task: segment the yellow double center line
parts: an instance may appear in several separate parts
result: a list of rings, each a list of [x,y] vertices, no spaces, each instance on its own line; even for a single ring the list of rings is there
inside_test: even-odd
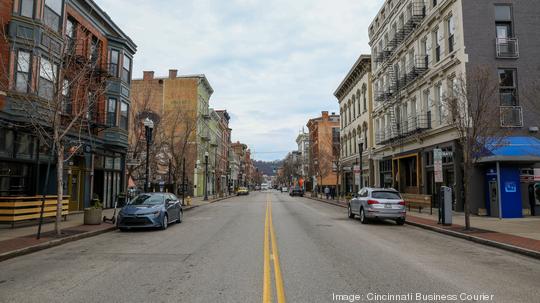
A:
[[[272,207],[270,198],[267,194],[264,236],[264,259],[263,282],[263,303],[268,303],[272,302],[271,267],[270,259],[273,259],[275,281],[276,295],[278,303],[284,303],[286,302],[282,277],[279,260],[278,248],[272,220]]]

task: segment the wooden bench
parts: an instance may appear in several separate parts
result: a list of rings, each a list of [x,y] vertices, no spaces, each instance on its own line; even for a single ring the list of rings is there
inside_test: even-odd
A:
[[[0,222],[4,222],[11,223],[13,228],[16,222],[40,218],[42,200],[42,196],[30,196],[28,197],[0,197]],[[57,196],[46,196],[43,212],[43,217],[55,217],[57,209]],[[62,215],[65,221],[68,214],[69,204],[69,196],[65,196],[62,201]]]
[[[419,208],[418,209],[421,214],[422,209],[425,208],[430,208],[430,214],[432,214],[432,196],[430,195],[414,194],[408,194],[402,193],[404,194],[401,194],[406,205],[409,209],[410,211],[411,207],[413,207]]]

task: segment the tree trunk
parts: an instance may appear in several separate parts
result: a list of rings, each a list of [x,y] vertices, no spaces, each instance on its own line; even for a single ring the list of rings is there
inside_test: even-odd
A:
[[[62,235],[61,234],[61,226],[60,226],[62,214],[63,187],[63,164],[64,146],[58,143],[57,154],[57,206],[55,226],[55,231],[58,236]]]
[[[470,158],[466,156],[464,163],[464,185],[465,183],[464,190],[464,210],[465,226],[465,230],[469,230],[471,229],[470,222],[470,201],[469,193],[471,193],[471,185],[469,181],[470,180],[471,180],[472,169],[472,165],[470,162]]]

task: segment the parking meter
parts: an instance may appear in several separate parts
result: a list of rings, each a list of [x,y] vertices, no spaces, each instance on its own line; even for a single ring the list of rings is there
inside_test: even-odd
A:
[[[450,187],[442,186],[440,189],[441,204],[440,207],[441,221],[443,225],[451,225],[452,223],[452,190]]]

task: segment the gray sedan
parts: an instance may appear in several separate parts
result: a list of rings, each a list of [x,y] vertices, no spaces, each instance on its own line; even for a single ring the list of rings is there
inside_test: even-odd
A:
[[[368,223],[368,219],[374,218],[381,219],[390,219],[395,220],[398,225],[402,225],[405,223],[406,213],[405,203],[398,192],[393,189],[371,188],[364,188],[348,203],[348,214],[349,218],[354,218],[356,214],[360,217],[361,223],[365,224]]]
[[[158,227],[164,229],[166,229],[171,222],[175,222],[182,223],[183,210],[178,199],[174,194],[166,193],[144,193],[137,196],[121,209],[118,215],[117,223],[117,227],[122,231],[133,228],[141,228]]]

